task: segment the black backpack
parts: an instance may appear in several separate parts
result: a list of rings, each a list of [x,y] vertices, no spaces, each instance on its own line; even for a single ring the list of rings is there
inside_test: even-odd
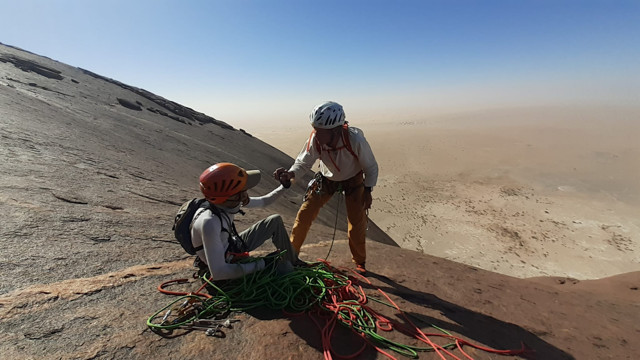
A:
[[[203,246],[194,247],[191,240],[191,224],[194,219],[194,216],[198,209],[205,208],[212,210],[213,213],[219,216],[219,213],[215,207],[211,207],[208,201],[203,198],[197,199],[195,198],[188,201],[183,204],[178,211],[174,219],[174,224],[172,228],[174,232],[175,237],[181,245],[185,251],[191,255],[195,255],[197,251],[201,250]]]
[[[179,209],[174,219],[174,224],[172,229],[176,238],[186,252],[191,255],[195,255],[198,251],[203,249],[203,246],[194,247],[192,243],[191,234],[191,223],[195,220],[194,216],[198,209],[203,208],[208,209],[222,221],[220,211],[216,206],[212,206],[205,198],[195,198],[184,203]],[[238,235],[235,225],[231,223],[232,231],[230,232],[223,227],[222,231],[229,233],[230,238],[228,251],[237,252],[245,252],[246,245]]]

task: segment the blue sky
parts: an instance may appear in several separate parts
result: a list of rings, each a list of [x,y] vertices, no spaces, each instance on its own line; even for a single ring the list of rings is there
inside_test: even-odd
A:
[[[325,100],[341,101],[351,119],[404,121],[423,118],[436,113],[499,107],[562,105],[640,105],[640,1],[516,1],[425,1],[309,1],[303,0],[273,1],[61,0],[0,0],[0,41],[137,86],[196,109],[238,127],[250,128],[256,122],[284,124],[290,121],[303,121],[314,105]]]

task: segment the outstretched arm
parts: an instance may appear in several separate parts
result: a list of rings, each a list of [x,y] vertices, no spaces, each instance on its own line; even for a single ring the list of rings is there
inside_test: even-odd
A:
[[[281,185],[269,193],[263,196],[257,197],[250,197],[248,203],[243,207],[250,208],[260,208],[268,206],[273,203],[283,195],[285,188],[283,185]]]

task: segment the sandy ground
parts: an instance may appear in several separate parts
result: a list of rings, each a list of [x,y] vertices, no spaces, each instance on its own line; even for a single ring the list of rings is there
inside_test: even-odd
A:
[[[443,116],[433,116],[423,121],[385,122],[351,120],[351,124],[364,130],[381,166],[370,217],[403,247],[517,277],[564,276],[580,279],[592,279],[640,270],[640,153],[640,109],[602,108],[539,108],[531,109],[498,110]],[[260,127],[247,128],[252,134],[295,157],[310,132],[303,119],[301,125],[280,132]]]

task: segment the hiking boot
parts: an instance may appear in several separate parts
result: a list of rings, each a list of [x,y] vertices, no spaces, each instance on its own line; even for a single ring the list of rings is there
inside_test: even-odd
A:
[[[361,263],[363,264],[356,264],[356,268],[355,271],[361,275],[365,275],[367,271],[365,267],[365,263]]]

